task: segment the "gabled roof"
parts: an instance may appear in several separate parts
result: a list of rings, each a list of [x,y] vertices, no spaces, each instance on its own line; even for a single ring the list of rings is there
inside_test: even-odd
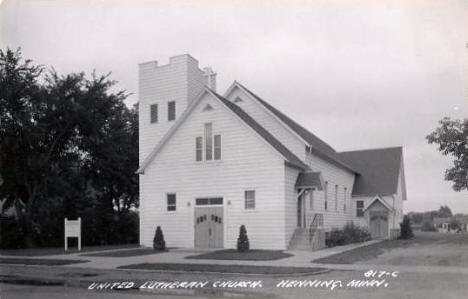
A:
[[[304,169],[310,168],[300,159],[293,153],[271,134],[264,128],[242,109],[238,106],[216,93],[217,92],[212,91],[213,94],[225,105],[240,118],[256,132],[262,137],[273,147],[285,157],[288,162],[294,166]]]
[[[359,172],[355,179],[353,190],[353,195],[358,196],[366,196],[379,194],[384,195],[389,195],[397,193],[400,170],[402,163],[402,147],[391,147],[393,148],[371,149],[343,152],[338,153],[340,158]]]
[[[188,116],[206,92],[210,93],[214,98],[219,100],[223,104],[261,137],[285,158],[285,163],[288,165],[299,168],[303,170],[308,170],[309,167],[272,135],[244,111],[240,107],[224,98],[209,88],[205,86],[203,90],[189,106],[179,119],[174,124],[145,159],[136,173],[143,174],[145,169],[151,162],[162,147],[178,128],[181,124]]]
[[[369,208],[376,202],[380,202],[383,206],[387,208],[388,210],[393,211],[393,208],[384,200],[379,196],[376,196],[364,209],[363,211],[365,211]]]
[[[354,173],[359,173],[353,167],[349,165],[345,162],[340,159],[336,151],[332,147],[315,135],[303,127],[283,113],[258,96],[240,83],[236,81],[234,84],[238,86],[249,94],[273,114],[279,119],[287,126],[298,135],[307,143],[312,147],[312,153],[313,153],[327,161],[337,165],[350,171]]]

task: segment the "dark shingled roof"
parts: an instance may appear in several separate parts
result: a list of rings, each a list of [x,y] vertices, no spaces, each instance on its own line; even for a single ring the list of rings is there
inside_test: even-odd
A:
[[[320,172],[303,172],[299,174],[295,184],[296,188],[317,188],[318,190],[322,190],[323,188],[320,177]]]
[[[239,117],[256,132],[285,157],[288,163],[294,166],[298,167],[302,169],[309,169],[309,167],[303,162],[293,153],[272,135],[258,123],[240,107],[221,96],[212,90],[210,90],[217,98]]]
[[[402,159],[402,147],[391,147],[393,148],[371,149],[343,152],[338,153],[340,158],[359,172],[359,175],[357,175],[353,189],[353,195],[387,195],[397,193],[398,181]]]
[[[312,148],[312,152],[323,159],[335,164],[352,172],[359,173],[353,167],[341,160],[337,153],[333,148],[318,137],[306,129],[274,107],[262,99],[243,85],[238,82],[237,83],[259,102],[269,110],[277,117],[308,143]]]

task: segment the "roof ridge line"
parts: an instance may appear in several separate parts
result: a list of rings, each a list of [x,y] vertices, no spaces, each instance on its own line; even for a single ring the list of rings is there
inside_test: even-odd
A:
[[[256,94],[242,84],[236,80],[233,82],[238,84],[263,104],[269,106],[275,110],[280,113],[285,117],[304,130],[318,139],[332,150],[336,153],[336,151],[331,145],[324,141],[318,136],[314,133],[313,133],[302,125],[281,111],[268,102],[266,101]],[[302,137],[301,135],[301,138],[306,139]]]
[[[346,153],[356,152],[369,151],[378,150],[395,149],[403,149],[403,146],[401,145],[399,146],[393,146],[385,147],[369,148],[353,150],[342,151],[336,152],[337,154]]]
[[[305,169],[309,169],[309,166],[292,152],[289,148],[282,143],[272,134],[259,123],[251,116],[239,106],[233,103],[209,88],[207,89],[214,94],[220,101],[242,120],[249,126],[267,142],[273,147],[290,163]],[[244,117],[247,117],[249,121],[250,121],[256,126],[263,132],[259,132],[253,127],[236,112],[236,111],[231,108],[235,106],[235,109],[242,113]],[[270,143],[270,141],[262,135],[262,133],[267,134],[269,138],[273,138],[274,142],[281,146],[283,149],[280,150]],[[287,151],[288,156],[289,155],[297,161],[289,161],[290,159],[281,151]],[[232,107],[229,106],[232,105]]]

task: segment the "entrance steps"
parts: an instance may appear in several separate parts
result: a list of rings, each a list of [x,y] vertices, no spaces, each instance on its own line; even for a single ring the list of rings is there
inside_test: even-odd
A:
[[[310,228],[312,229],[304,228],[296,228],[290,241],[288,250],[308,251],[312,251],[321,249],[326,247],[325,244],[325,231],[321,228]]]

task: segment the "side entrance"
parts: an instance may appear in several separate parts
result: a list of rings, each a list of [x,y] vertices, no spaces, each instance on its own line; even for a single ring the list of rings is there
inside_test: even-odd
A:
[[[370,216],[370,229],[371,237],[374,239],[383,239],[388,237],[388,212],[386,211],[370,211],[369,218]]]
[[[224,228],[223,206],[210,206],[196,205],[194,210],[195,210],[194,220],[195,248],[223,248],[223,226]],[[200,203],[199,199],[197,199],[197,203]]]

